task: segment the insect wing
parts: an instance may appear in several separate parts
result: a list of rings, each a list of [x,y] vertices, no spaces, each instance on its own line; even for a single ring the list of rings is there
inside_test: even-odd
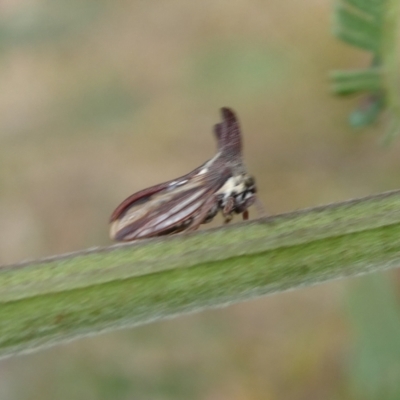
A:
[[[110,223],[122,218],[128,210],[135,206],[137,206],[147,202],[155,195],[163,192],[166,190],[170,191],[175,188],[181,186],[189,181],[191,177],[195,176],[204,167],[204,163],[203,165],[197,168],[191,172],[187,174],[176,179],[152,186],[148,188],[142,190],[133,194],[127,198],[115,209],[110,218]]]
[[[127,241],[183,231],[191,227],[200,225],[204,221],[204,216],[214,204],[213,199],[214,194],[223,184],[228,177],[224,174],[218,176],[218,179],[207,180],[207,174],[186,175],[191,179],[180,178],[180,180],[172,181],[146,189],[131,196],[122,203],[112,215],[110,237],[119,241]]]
[[[113,212],[110,218],[110,224],[124,216],[127,211],[133,207],[144,203],[149,201],[152,196],[165,190],[169,186],[170,182],[166,182],[161,184],[155,185],[135,193],[130,196],[123,201]]]
[[[179,232],[186,229],[192,221],[192,216],[201,208],[204,201],[204,196],[206,189],[199,187],[183,192],[173,194],[173,198],[168,194],[157,196],[151,204],[152,207],[147,213],[141,216],[134,222],[125,227],[119,234],[124,238],[117,238],[120,240],[131,240]]]

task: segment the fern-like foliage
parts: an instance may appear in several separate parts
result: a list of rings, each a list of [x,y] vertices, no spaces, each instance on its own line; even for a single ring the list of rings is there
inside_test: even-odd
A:
[[[369,68],[357,70],[342,70],[334,71],[331,75],[333,92],[337,94],[346,95],[363,92],[364,96],[358,107],[350,116],[350,125],[357,127],[368,125],[376,120],[381,111],[388,110],[390,122],[386,138],[389,139],[400,132],[400,87],[399,82],[400,72],[398,60],[398,48],[397,44],[400,15],[400,0],[338,0],[335,6],[334,19],[334,33],[337,37],[351,45],[358,47],[371,53],[372,60]]]

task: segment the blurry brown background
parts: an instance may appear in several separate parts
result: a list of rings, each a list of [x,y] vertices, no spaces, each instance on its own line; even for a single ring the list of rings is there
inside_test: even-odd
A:
[[[399,141],[389,148],[382,148],[377,141],[384,131],[382,124],[358,132],[347,127],[347,115],[357,101],[330,96],[327,75],[330,69],[367,66],[366,55],[338,42],[330,35],[331,2],[320,0],[295,1],[219,0],[196,2],[173,0],[166,2],[146,0],[1,0],[0,5],[0,265],[109,243],[107,220],[114,207],[132,192],[186,173],[213,155],[216,146],[210,129],[219,119],[219,107],[228,105],[238,112],[245,136],[245,158],[249,171],[256,176],[262,200],[271,214],[362,196],[399,187]],[[0,361],[0,399],[204,399],[208,400],[303,399],[400,399],[400,325],[393,273],[343,281],[273,296],[222,309],[81,340],[37,353]]]

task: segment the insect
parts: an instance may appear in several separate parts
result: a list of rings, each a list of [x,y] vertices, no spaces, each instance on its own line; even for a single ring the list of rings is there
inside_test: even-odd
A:
[[[221,108],[222,121],[214,126],[214,132],[217,142],[217,154],[211,159],[191,172],[179,178],[156,185],[140,191],[130,196],[121,203],[111,215],[110,238],[117,241],[128,241],[197,230],[200,225],[210,222],[220,210],[226,223],[230,222],[234,214],[242,214],[244,221],[249,217],[248,209],[256,200],[256,186],[254,178],[247,173],[242,161],[242,147],[240,127],[235,113],[230,108]]]

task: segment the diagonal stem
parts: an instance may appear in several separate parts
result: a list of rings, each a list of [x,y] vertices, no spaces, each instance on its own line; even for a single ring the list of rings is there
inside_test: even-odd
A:
[[[400,190],[374,196],[236,224],[228,227],[130,244],[88,250],[41,260],[0,267],[0,354],[9,355],[89,334],[140,324],[206,308],[222,306],[267,294],[344,277],[400,266]]]

